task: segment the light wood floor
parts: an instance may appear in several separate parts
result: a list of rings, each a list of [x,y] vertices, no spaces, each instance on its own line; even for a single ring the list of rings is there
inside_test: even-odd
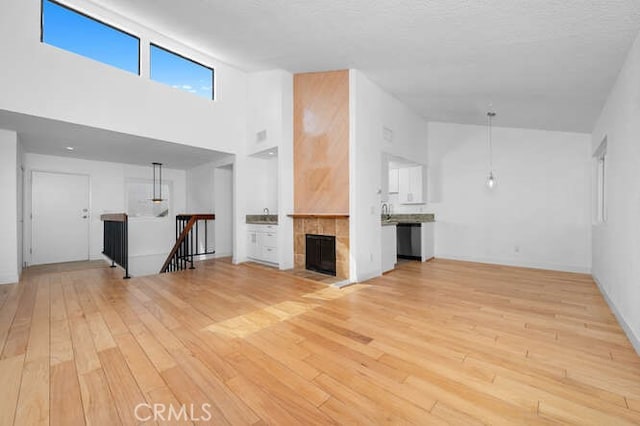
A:
[[[402,423],[427,424],[478,424],[565,423],[611,425],[640,423],[640,358],[636,355],[589,276],[438,260],[425,263],[409,262],[379,279],[338,290],[258,265],[232,266],[227,260],[203,262],[193,271],[122,280],[122,272],[96,264],[30,268],[19,285],[0,286],[0,425],[139,424],[136,415],[154,425],[152,406],[157,403],[155,420],[167,419],[167,411],[158,416],[158,407],[173,406],[174,413],[202,419],[211,414],[210,424],[359,424]],[[183,403],[189,412],[180,412]]]

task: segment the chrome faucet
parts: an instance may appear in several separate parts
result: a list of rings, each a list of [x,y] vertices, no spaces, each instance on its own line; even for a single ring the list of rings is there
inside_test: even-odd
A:
[[[383,203],[381,209],[381,213],[382,215],[384,220],[389,220],[390,218],[389,210],[389,206],[387,203]]]
[[[263,212],[265,216],[269,216],[270,211],[269,210],[269,209],[265,207],[263,210]]]

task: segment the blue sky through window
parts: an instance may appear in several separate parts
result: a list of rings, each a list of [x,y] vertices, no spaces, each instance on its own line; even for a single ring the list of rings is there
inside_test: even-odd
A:
[[[151,44],[151,79],[168,85],[209,99],[213,99],[213,70],[204,66],[191,61],[157,46]]]
[[[119,68],[139,75],[139,42],[137,38],[64,7],[48,0],[43,0],[43,32],[42,36],[43,42]]]

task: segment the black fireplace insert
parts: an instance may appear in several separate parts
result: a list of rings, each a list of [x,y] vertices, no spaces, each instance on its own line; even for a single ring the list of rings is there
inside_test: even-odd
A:
[[[334,276],[336,276],[336,249],[335,236],[320,235],[310,234],[306,234],[306,261],[305,265],[306,269]]]

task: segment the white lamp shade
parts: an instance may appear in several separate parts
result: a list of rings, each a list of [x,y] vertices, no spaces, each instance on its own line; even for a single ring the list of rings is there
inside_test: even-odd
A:
[[[488,177],[486,183],[486,184],[489,189],[493,189],[496,186],[497,182],[495,175],[491,172]]]

